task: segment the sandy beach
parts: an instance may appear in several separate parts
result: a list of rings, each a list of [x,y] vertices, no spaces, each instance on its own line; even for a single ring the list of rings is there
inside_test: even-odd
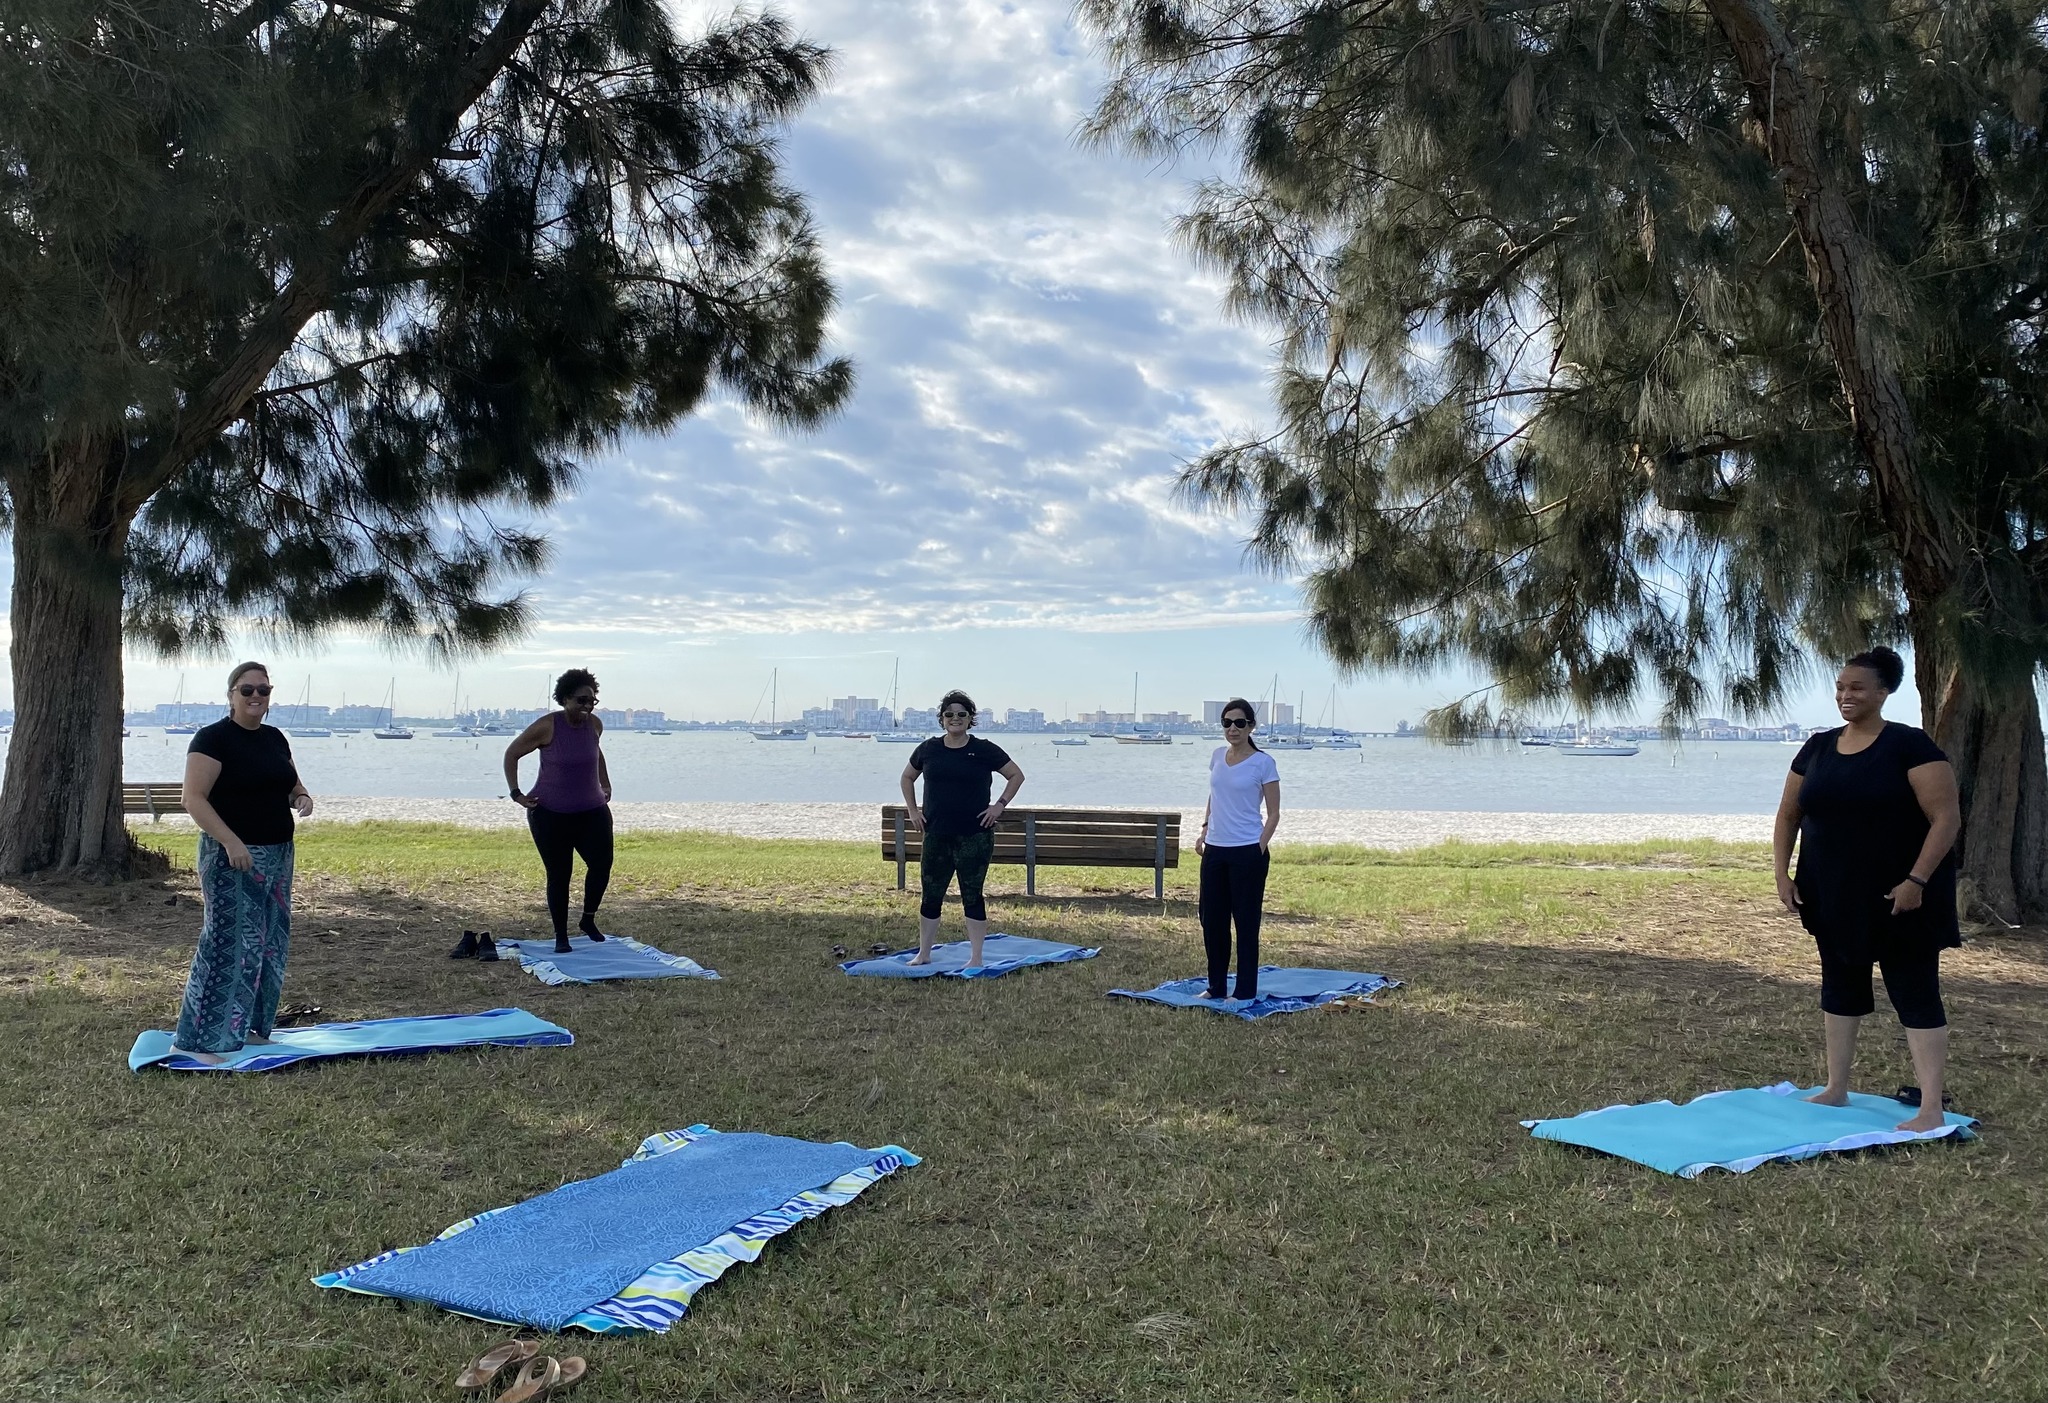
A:
[[[1744,842],[1769,842],[1772,820],[1767,814],[1715,815],[1603,813],[1472,812],[1332,809],[1287,809],[1275,844],[1288,845],[1342,843],[1390,849],[1424,846],[1452,838],[1475,842],[1623,842],[1649,838],[1706,838]],[[853,803],[675,803],[621,802],[612,807],[619,830],[712,831],[749,837],[868,841],[879,838],[879,806]],[[506,800],[334,797],[321,800],[314,822],[421,821],[490,828],[524,826],[524,813]],[[1190,832],[1201,819],[1201,810],[1183,810],[1183,824]]]

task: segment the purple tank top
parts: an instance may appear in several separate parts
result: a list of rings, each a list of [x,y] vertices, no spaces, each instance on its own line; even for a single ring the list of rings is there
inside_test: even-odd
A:
[[[599,742],[595,724],[573,725],[558,714],[550,743],[540,749],[539,773],[531,793],[541,806],[556,813],[580,813],[603,807],[607,802],[598,776]]]

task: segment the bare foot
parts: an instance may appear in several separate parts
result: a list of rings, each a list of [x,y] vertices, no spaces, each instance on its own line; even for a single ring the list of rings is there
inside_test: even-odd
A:
[[[221,1065],[225,1060],[225,1055],[202,1051],[182,1048],[174,1045],[171,1050],[174,1055],[194,1060],[209,1066]]]
[[[1207,1000],[1221,999],[1226,997],[1206,990],[1197,993],[1194,997]]]
[[[906,962],[909,966],[916,966],[928,965],[932,959],[931,951],[921,951]]]
[[[1894,1129],[1904,1132],[1919,1133],[1941,1128],[1946,1122],[1945,1114],[1940,1110],[1923,1108],[1918,1114],[1909,1120],[1899,1123]]]
[[[1842,1107],[1848,1105],[1848,1094],[1846,1089],[1838,1091],[1830,1088],[1823,1089],[1805,1098],[1808,1102],[1833,1107]]]
[[[275,1045],[274,1040],[266,1036],[258,1035],[251,1035],[245,1038],[245,1046],[268,1046]]]

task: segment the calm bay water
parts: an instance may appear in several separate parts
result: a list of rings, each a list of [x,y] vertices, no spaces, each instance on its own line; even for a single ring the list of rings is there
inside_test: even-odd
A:
[[[1774,811],[1794,748],[1764,742],[1647,742],[1637,757],[1573,758],[1548,749],[1489,743],[1447,748],[1419,740],[1366,740],[1359,751],[1276,752],[1286,802],[1293,808],[1581,813],[1754,814]],[[837,739],[763,743],[737,732],[689,732],[660,736],[614,731],[603,742],[617,798],[622,801],[768,803],[892,802],[912,746]],[[1200,808],[1206,796],[1207,761],[1217,742],[1198,738],[1171,746],[1125,746],[1097,739],[1085,747],[1054,747],[1049,736],[991,734],[1027,773],[1020,804]],[[353,737],[297,738],[292,744],[302,775],[315,794],[391,798],[489,798],[503,793],[502,741],[419,737],[409,741],[378,741],[366,732]],[[189,738],[140,729],[124,745],[124,775],[129,780],[178,780]],[[535,762],[528,758],[521,773],[530,788]]]

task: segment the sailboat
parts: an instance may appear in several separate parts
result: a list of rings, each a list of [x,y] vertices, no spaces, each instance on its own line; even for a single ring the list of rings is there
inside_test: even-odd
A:
[[[411,740],[415,735],[409,728],[395,724],[395,676],[387,690],[386,713],[385,724],[372,732],[374,738],[381,740]]]
[[[1361,749],[1361,743],[1347,731],[1336,727],[1336,706],[1337,686],[1333,682],[1329,704],[1329,714],[1331,726],[1329,736],[1322,742],[1321,749]]]
[[[1270,751],[1308,751],[1316,747],[1301,734],[1298,703],[1296,734],[1290,736],[1272,732],[1262,739],[1262,748]],[[1276,673],[1273,682],[1267,714],[1271,716],[1278,699],[1278,681]]]
[[[310,725],[296,725],[287,728],[287,733],[294,738],[329,738],[334,734],[330,728]],[[309,673],[299,709],[301,717],[308,717],[310,712],[311,677]]]
[[[200,726],[184,721],[184,711],[183,694],[185,683],[185,674],[181,673],[179,682],[173,705],[177,721],[164,727],[164,735],[191,735],[197,733]]]
[[[918,744],[927,738],[916,733],[899,729],[894,729],[877,734],[872,738],[879,744]],[[898,708],[900,677],[900,658],[897,658],[892,675],[889,711],[892,720],[900,720],[901,713]]]
[[[438,738],[458,738],[469,739],[474,737],[473,728],[459,725],[454,727],[436,730],[432,734]],[[459,722],[461,714],[460,697],[460,681],[461,675],[458,669],[455,675],[455,692],[451,704],[452,719]]]
[[[1137,728],[1139,715],[1138,708],[1138,674],[1134,672],[1133,685],[1133,704],[1132,717],[1134,729],[1131,734],[1114,736],[1116,743],[1126,745],[1172,745],[1172,737],[1164,732],[1149,732]]]
[[[775,728],[775,715],[779,698],[779,669],[774,669],[771,675],[771,697],[770,714],[767,731],[756,731],[751,734],[756,741],[801,741],[809,739],[807,731],[787,727]]]

